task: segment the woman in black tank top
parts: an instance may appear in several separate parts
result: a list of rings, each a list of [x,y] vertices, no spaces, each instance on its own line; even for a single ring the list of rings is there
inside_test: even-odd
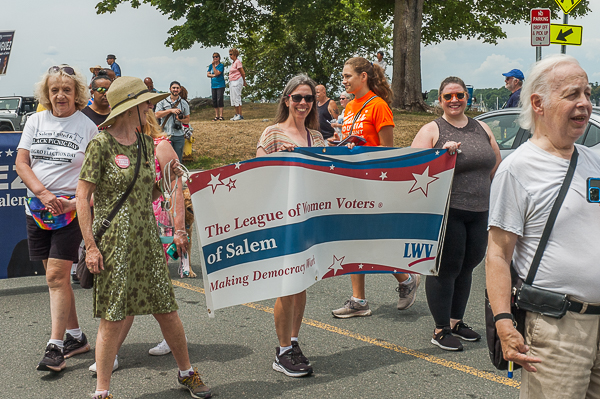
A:
[[[458,77],[448,77],[443,81],[439,90],[439,101],[444,112],[443,116],[423,126],[416,136],[411,146],[417,148],[434,148],[447,149],[451,155],[457,156],[451,193],[444,244],[439,272],[439,276],[427,276],[426,281],[426,293],[429,307],[436,325],[431,342],[445,350],[461,351],[463,347],[458,338],[468,341],[477,341],[482,337],[462,321],[471,289],[472,271],[484,259],[487,243],[487,226],[490,186],[493,175],[501,160],[499,149],[493,134],[488,126],[465,115],[468,95],[464,82]]]

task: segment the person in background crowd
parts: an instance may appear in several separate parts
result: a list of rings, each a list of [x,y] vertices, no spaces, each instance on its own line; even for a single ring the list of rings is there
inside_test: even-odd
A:
[[[384,75],[387,67],[387,62],[383,59],[384,55],[383,51],[378,51],[376,55],[377,60],[372,63],[375,64],[379,66],[383,69],[384,73]]]
[[[298,75],[291,79],[286,86],[279,101],[278,110],[274,125],[267,127],[261,136],[257,146],[257,157],[280,151],[291,151],[296,147],[322,147],[326,144],[321,134],[317,131],[318,125],[318,113],[314,104],[316,93],[315,82],[306,75]],[[272,366],[275,371],[281,372],[290,377],[300,377],[313,373],[310,361],[303,355],[298,342],[298,338],[306,303],[306,290],[296,294],[277,298],[274,309],[275,327],[279,343],[276,349],[276,357]]]
[[[111,68],[111,70],[115,73],[116,77],[120,77],[121,75],[121,71],[120,67],[116,62],[116,56],[112,54],[108,54],[106,59],[107,63]]]
[[[316,92],[317,108],[319,116],[319,130],[325,140],[333,137],[335,131],[332,125],[331,126],[332,121],[337,120],[339,113],[337,104],[326,96],[326,88],[322,85],[318,85],[316,88]]]
[[[223,101],[225,89],[224,66],[221,62],[220,53],[214,52],[212,58],[212,63],[208,66],[207,77],[211,78],[211,87],[213,106],[215,110],[215,117],[213,121],[224,121],[223,114],[224,103]]]
[[[92,399],[113,398],[109,391],[112,371],[120,343],[120,335],[128,316],[152,314],[159,323],[162,331],[172,351],[179,370],[178,382],[188,388],[193,398],[206,398],[211,396],[211,391],[202,381],[197,370],[191,367],[183,326],[177,312],[177,306],[151,203],[161,195],[161,184],[155,180],[154,152],[152,138],[140,133],[146,126],[146,112],[151,110],[151,104],[169,95],[149,93],[141,78],[123,77],[114,82],[107,93],[112,112],[100,127],[107,127],[92,140],[87,148],[77,190],[77,209],[81,219],[81,230],[85,241],[88,270],[94,274],[94,316],[101,318],[98,332],[96,352],[97,376],[96,391]],[[131,193],[100,241],[96,243],[94,236],[102,222],[124,194],[133,178],[138,160],[141,165]],[[174,174],[166,177],[166,184],[173,186]],[[90,200],[94,194],[94,219],[91,215]],[[178,162],[172,169],[179,169]]]
[[[245,72],[242,65],[241,60],[239,60],[239,51],[235,48],[229,49],[229,56],[233,62],[229,69],[230,100],[232,105],[235,109],[236,115],[230,120],[234,121],[243,120],[242,111],[242,97],[241,95],[243,87],[247,85],[245,78]]]
[[[517,69],[514,69],[510,71],[502,74],[505,78],[505,87],[512,92],[506,104],[503,108],[510,108],[519,106],[520,95],[524,80],[524,76],[521,70]]]
[[[438,276],[426,276],[426,293],[429,307],[436,325],[431,343],[449,351],[460,351],[464,349],[458,338],[467,341],[477,341],[482,337],[466,324],[463,319],[471,289],[472,272],[485,256],[487,241],[485,231],[487,224],[491,181],[501,160],[499,148],[491,130],[484,122],[477,121],[465,115],[468,96],[467,87],[459,77],[448,77],[440,84],[438,100],[444,112],[441,117],[423,126],[414,139],[411,147],[448,149],[449,153],[457,156],[452,187],[444,242]]]
[[[90,84],[91,88],[90,92],[93,99],[92,104],[85,107],[81,112],[93,121],[96,125],[100,125],[110,113],[110,107],[106,97],[106,93],[112,82],[105,71],[101,70],[92,80]]]
[[[502,162],[492,183],[489,222],[489,242],[486,261],[486,281],[489,298],[505,359],[523,366],[520,394],[521,399],[551,398],[555,399],[598,398],[600,394],[600,291],[597,286],[600,278],[598,237],[600,233],[600,206],[587,202],[589,177],[599,177],[600,158],[596,152],[574,142],[585,133],[592,110],[591,91],[587,75],[574,57],[556,54],[545,58],[534,65],[523,87],[520,126],[532,132],[533,136]],[[568,307],[561,319],[532,312],[526,313],[523,336],[514,328],[511,311],[511,268],[522,280],[526,279],[549,215],[562,185],[574,153],[578,154],[572,180],[549,237],[533,282],[535,289],[566,296]]]
[[[92,74],[92,79],[96,76],[97,76],[99,72],[103,69],[100,65],[95,65],[97,66],[91,67],[89,69]]]
[[[186,100],[180,97],[181,86],[179,82],[173,81],[170,85],[170,96],[159,102],[156,106],[155,113],[157,118],[163,118],[162,126],[169,137],[172,145],[177,155],[180,163],[182,161],[183,148],[185,143],[183,124],[189,124],[190,118],[190,107]]]
[[[341,141],[346,137],[342,137],[341,132],[343,124],[344,118],[345,109],[347,105],[350,101],[354,99],[354,95],[345,91],[340,94],[340,105],[344,108],[338,117],[336,122],[331,124],[335,131],[334,135],[335,136],[328,141]]]
[[[355,95],[355,99],[349,102],[346,107],[344,121],[342,128],[342,136],[355,135],[365,138],[367,146],[393,147],[393,130],[394,126],[393,115],[389,105],[392,99],[392,92],[382,68],[361,57],[354,57],[346,61],[343,70],[343,83],[347,92]],[[372,315],[366,298],[365,279],[365,274],[351,274],[353,296],[346,301],[343,307],[332,311],[333,316],[339,318],[346,318]],[[418,286],[420,282],[420,275],[416,274],[395,273],[393,275],[399,284],[396,290],[399,294],[397,305],[398,310],[408,309],[414,303]],[[360,115],[361,123],[356,125],[352,123],[356,115]]]
[[[32,115],[28,118],[20,141],[15,165],[19,176],[27,187],[28,203],[25,210],[30,260],[43,260],[50,297],[50,308],[52,324],[50,339],[47,344],[44,356],[37,366],[37,370],[59,372],[66,367],[65,358],[89,351],[90,347],[86,336],[80,329],[77,316],[74,295],[70,282],[71,265],[78,260],[82,237],[75,208],[75,194],[79,174],[88,142],[98,133],[96,125],[80,111],[85,107],[88,100],[88,89],[83,75],[67,65],[52,66],[37,85],[35,93],[36,97],[46,110]]]
[[[149,77],[147,77],[144,79],[144,83],[148,89],[150,93],[158,93],[158,90],[155,89],[153,84],[153,80]]]

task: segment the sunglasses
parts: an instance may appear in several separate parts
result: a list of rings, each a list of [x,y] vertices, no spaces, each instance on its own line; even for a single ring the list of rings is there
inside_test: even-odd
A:
[[[220,56],[214,56],[211,58],[220,58]]]
[[[458,101],[465,99],[467,93],[465,92],[461,92],[457,93],[450,93],[442,94],[442,98],[446,101],[448,102],[452,100],[455,96]]]
[[[99,87],[93,90],[99,93],[102,94],[106,93],[108,89],[103,87]]]
[[[75,74],[75,72],[73,68],[69,66],[53,66],[48,69],[48,73],[56,73],[60,71],[62,71],[71,76]]]
[[[303,98],[307,103],[311,103],[314,102],[315,98],[315,96],[313,95],[307,95],[303,96],[299,94],[296,94],[292,95],[288,95],[292,100],[293,102],[300,103],[302,100]]]
[[[340,100],[346,100],[346,98],[344,97],[340,97]]]

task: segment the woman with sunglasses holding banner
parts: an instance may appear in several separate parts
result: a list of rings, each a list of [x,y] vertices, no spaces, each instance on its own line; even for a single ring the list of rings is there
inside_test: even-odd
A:
[[[266,128],[260,137],[257,147],[257,157],[280,151],[292,151],[296,147],[324,147],[326,143],[318,130],[319,126],[317,109],[314,105],[316,93],[316,83],[306,75],[298,75],[291,79],[285,87],[279,102],[275,124]],[[296,294],[277,298],[274,308],[275,327],[279,345],[276,349],[276,358],[272,365],[273,369],[291,377],[301,377],[313,373],[310,362],[303,354],[297,341],[306,303],[306,290]]]
[[[432,148],[447,149],[451,155],[456,155],[456,161],[440,267],[438,276],[426,276],[426,293],[429,307],[436,324],[431,343],[449,351],[460,351],[464,348],[458,338],[467,341],[478,341],[482,337],[465,323],[463,318],[470,293],[473,269],[484,259],[487,243],[487,223],[491,180],[501,160],[498,145],[489,127],[483,122],[477,121],[465,115],[468,96],[467,87],[459,77],[447,77],[440,86],[438,99],[443,110],[443,116],[421,127],[411,146],[415,148]]]
[[[37,370],[59,372],[66,367],[66,358],[89,351],[90,345],[79,327],[73,291],[70,282],[71,263],[78,261],[79,248],[82,238],[76,211],[75,192],[87,145],[98,132],[95,124],[81,112],[88,102],[89,94],[84,76],[68,65],[52,66],[37,85],[35,95],[45,110],[32,115],[26,122],[18,148],[16,163],[17,173],[27,187],[26,221],[30,260],[42,260],[46,273],[46,278],[49,289],[52,326],[50,339],[47,344],[44,356],[37,366]]]
[[[346,92],[354,95],[355,99],[348,103],[344,111],[344,119],[342,127],[342,140],[350,135],[359,136],[365,139],[367,146],[393,147],[393,132],[394,126],[393,115],[389,105],[392,99],[392,92],[383,69],[378,65],[374,64],[362,57],[354,57],[346,61],[343,70],[343,83],[346,88]],[[351,274],[352,296],[342,307],[331,312],[336,318],[346,318],[371,315],[371,310],[366,299],[365,280],[365,274]],[[416,297],[416,292],[421,276],[402,273],[393,274],[399,284],[396,290],[399,294],[397,306],[399,310],[407,309],[413,304]]]

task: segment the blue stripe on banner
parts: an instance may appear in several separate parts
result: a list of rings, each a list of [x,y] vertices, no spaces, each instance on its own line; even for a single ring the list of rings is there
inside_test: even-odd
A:
[[[236,265],[302,252],[315,245],[328,242],[355,240],[402,239],[437,241],[444,215],[432,214],[419,214],[399,213],[397,214],[381,214],[327,215],[314,217],[303,222],[254,231],[204,246],[203,251],[205,257],[207,273],[212,273]]]
[[[398,157],[372,159],[363,161],[351,161],[331,157],[378,151],[390,151],[385,148],[361,147],[355,147],[352,151],[346,147],[326,147],[328,155],[324,155],[321,148],[296,148],[290,155],[283,157],[278,156],[260,157],[245,161],[244,163],[259,162],[297,162],[310,165],[323,166],[323,162],[331,162],[337,165],[341,165],[348,169],[367,169],[372,168],[374,164],[379,165],[385,165],[386,168],[400,168],[413,166],[428,163],[444,155],[447,150],[432,149],[419,151]],[[309,159],[293,157],[292,153],[298,153],[316,159],[315,161]]]

